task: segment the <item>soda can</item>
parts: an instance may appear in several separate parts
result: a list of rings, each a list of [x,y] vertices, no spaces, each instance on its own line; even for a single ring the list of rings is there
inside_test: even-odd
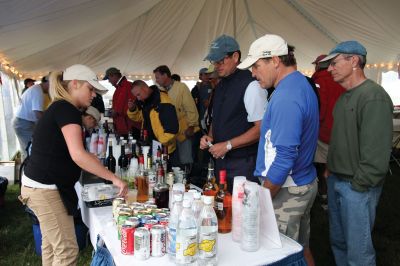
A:
[[[140,227],[135,230],[134,235],[134,257],[137,259],[141,260],[145,260],[149,258],[150,256],[150,233],[148,229],[143,227]]]
[[[146,224],[146,222],[153,219],[153,216],[149,215],[143,215],[140,219],[140,223],[142,226]]]
[[[124,225],[126,220],[128,219],[129,215],[125,215],[121,214],[121,213],[120,211],[118,218],[117,228],[118,232],[118,240],[122,239],[121,238],[121,235],[122,225]]]
[[[129,208],[129,206],[127,204],[123,203],[118,205],[117,205],[114,215],[115,224],[119,223],[118,222],[118,218],[120,209],[125,208]]]
[[[134,202],[129,205],[135,208],[138,207],[142,207],[143,205],[143,204],[138,202]]]
[[[125,255],[133,255],[134,253],[134,234],[135,228],[131,225],[124,224],[121,228],[121,253]]]
[[[145,204],[153,204],[154,206],[155,202],[155,199],[154,198],[150,198],[149,200],[144,203]]]
[[[125,203],[125,199],[123,198],[115,198],[114,200],[113,198],[112,204],[112,208],[113,218],[116,213],[116,210],[118,206],[119,205]]]
[[[131,217],[133,216],[130,217],[129,216],[125,222],[126,225],[130,225],[134,227],[134,228],[139,227],[140,223],[139,218],[135,217]]]
[[[151,230],[151,229],[153,226],[158,224],[158,221],[153,219],[146,221],[144,225],[144,227],[145,227],[150,230]]]
[[[162,208],[161,210],[163,211],[161,212],[168,213],[170,212],[169,208]]]
[[[165,218],[168,216],[164,213],[157,213],[156,215],[155,213],[155,218],[159,223],[160,219]]]
[[[167,217],[163,218],[162,217],[159,221],[159,224],[164,226],[167,227],[169,222],[169,218]]]
[[[166,231],[163,225],[154,225],[151,229],[151,256],[156,257],[160,257],[165,255],[166,251]]]

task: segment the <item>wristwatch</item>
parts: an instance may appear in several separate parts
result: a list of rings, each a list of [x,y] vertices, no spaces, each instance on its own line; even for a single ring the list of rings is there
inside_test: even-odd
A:
[[[229,152],[232,148],[232,145],[230,140],[228,140],[227,143],[226,147]]]

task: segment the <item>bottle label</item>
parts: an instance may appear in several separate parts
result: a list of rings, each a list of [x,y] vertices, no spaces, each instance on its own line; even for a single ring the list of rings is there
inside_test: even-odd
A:
[[[174,228],[168,228],[167,246],[167,250],[169,254],[176,254],[176,229]]]
[[[217,206],[217,208],[219,211],[223,211],[224,206],[223,202],[216,202]]]
[[[203,226],[200,228],[199,239],[199,246],[198,244],[199,252],[199,257],[203,259],[207,258],[211,258],[217,255],[217,226]]]
[[[195,230],[195,234],[192,234],[188,232],[180,232],[176,240],[176,262],[179,264],[186,264],[194,262],[196,258],[197,250],[197,233],[196,235],[197,230]]]

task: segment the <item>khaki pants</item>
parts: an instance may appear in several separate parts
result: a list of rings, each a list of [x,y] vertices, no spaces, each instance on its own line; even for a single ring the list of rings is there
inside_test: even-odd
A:
[[[73,217],[68,215],[60,196],[58,190],[30,188],[28,187],[22,186],[21,191],[21,196],[20,200],[30,208],[35,214],[39,220],[42,237],[42,266],[49,266],[76,265],[79,251],[76,238]]]

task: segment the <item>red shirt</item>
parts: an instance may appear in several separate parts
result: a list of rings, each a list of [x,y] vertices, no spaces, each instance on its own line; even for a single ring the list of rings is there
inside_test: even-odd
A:
[[[319,135],[319,140],[325,143],[329,144],[330,140],[331,132],[333,124],[333,119],[332,112],[337,100],[340,96],[345,90],[341,85],[334,81],[330,73],[326,69],[317,71],[313,74],[312,78],[316,85],[317,85],[320,98],[320,116],[319,120],[320,124]]]
[[[115,133],[119,135],[124,135],[128,134],[130,130],[134,127],[140,129],[140,123],[136,123],[129,119],[127,115],[128,105],[128,98],[135,102],[136,98],[131,94],[132,83],[127,80],[126,77],[122,77],[122,78],[117,84],[116,89],[113,95],[112,106],[114,113],[113,121],[115,129]]]

